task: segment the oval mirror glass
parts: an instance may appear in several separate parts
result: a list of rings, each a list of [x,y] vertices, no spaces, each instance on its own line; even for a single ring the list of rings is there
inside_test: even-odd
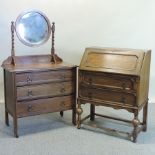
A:
[[[17,35],[17,36],[22,43],[28,46],[38,46],[44,43],[49,39],[51,32],[51,27],[50,23],[48,19],[42,12],[38,11],[28,11],[30,12],[25,12],[21,14],[20,14],[16,20],[15,24],[15,28]]]

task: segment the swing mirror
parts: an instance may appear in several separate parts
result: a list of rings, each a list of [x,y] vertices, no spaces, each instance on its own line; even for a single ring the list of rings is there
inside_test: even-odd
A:
[[[51,33],[51,25],[46,15],[39,11],[28,11],[30,12],[25,12],[19,15],[16,20],[15,25],[15,29],[17,36],[22,43],[28,46],[35,47],[35,46],[39,46],[46,42],[49,38]]]

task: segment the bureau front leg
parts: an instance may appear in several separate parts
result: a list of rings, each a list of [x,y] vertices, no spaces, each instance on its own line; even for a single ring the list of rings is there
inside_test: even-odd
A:
[[[148,100],[143,108],[143,131],[146,131],[147,129],[147,117],[148,113],[147,115],[148,107]]]
[[[13,118],[14,130],[14,135],[17,139],[18,137],[18,125],[17,120],[18,120],[17,116],[14,116]]]
[[[95,105],[94,104],[90,104],[90,120],[93,121],[94,121],[95,117]]]
[[[82,103],[78,102],[77,113],[78,117],[77,120],[77,128],[80,129],[81,127],[81,114],[83,113],[83,109],[81,108],[81,104]]]
[[[134,120],[133,118],[132,123],[134,128],[132,134],[133,138],[132,136],[133,139],[133,142],[136,142],[137,140],[138,132],[138,128],[140,124],[140,122],[138,118],[138,112],[137,109],[134,113]]]

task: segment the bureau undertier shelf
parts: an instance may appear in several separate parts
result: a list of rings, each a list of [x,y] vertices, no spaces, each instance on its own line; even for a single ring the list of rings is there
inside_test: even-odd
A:
[[[78,99],[78,105],[77,109],[78,119],[78,128],[80,128],[82,123],[87,119],[90,118],[90,120],[94,121],[95,115],[129,123],[133,124],[133,130],[131,133],[127,133],[128,135],[134,142],[136,142],[137,136],[140,131],[146,131],[147,127],[147,113],[148,101],[149,79],[150,66],[151,50],[144,50],[109,48],[86,48],[86,49],[80,64],[79,69],[78,78],[79,76]],[[127,120],[127,118],[116,118],[112,116],[108,116],[101,114],[95,113],[95,106],[103,106],[110,107],[116,109],[124,109],[129,112],[134,114],[133,120]],[[80,104],[85,104],[90,103],[90,115],[86,116],[85,118],[81,119],[81,115],[83,111]],[[102,127],[102,129],[107,130],[114,132],[126,133],[118,130],[112,129]],[[142,121],[139,120],[138,115],[143,108],[143,117]]]
[[[50,62],[51,58],[51,55],[33,55],[29,56],[19,56],[15,57],[16,62],[15,66],[11,64],[11,57],[4,61],[2,65],[4,72],[4,80],[5,102],[5,119],[6,125],[9,125],[9,121],[8,114],[9,114],[13,117],[14,127],[14,136],[18,138],[18,118],[48,113],[55,112],[60,112],[60,115],[63,116],[63,111],[68,110],[72,110],[72,121],[75,126],[76,122],[76,77],[77,67],[64,62],[57,64],[53,64]]]

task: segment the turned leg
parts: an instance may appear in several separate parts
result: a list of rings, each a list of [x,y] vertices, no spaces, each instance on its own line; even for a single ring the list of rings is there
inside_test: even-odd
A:
[[[14,129],[14,135],[17,139],[18,137],[18,128],[17,121],[17,117],[13,117]]]
[[[64,113],[62,112],[64,111],[60,111],[60,115],[62,118]]]
[[[148,105],[148,101],[143,108],[143,131],[146,131],[147,129],[147,117]]]
[[[95,105],[94,104],[90,104],[90,120],[93,121],[94,121],[95,117]]]
[[[82,104],[78,103],[77,114],[78,115],[77,122],[77,128],[80,129],[81,127],[81,115],[83,111],[81,107],[81,105]]]
[[[5,111],[5,123],[8,127],[9,125],[9,116],[7,111]]]
[[[133,127],[134,127],[132,135],[133,137],[133,142],[136,142],[137,140],[138,133],[137,132],[138,127],[140,123],[139,119],[138,118],[138,111],[135,111],[134,114],[134,119],[132,121]]]

